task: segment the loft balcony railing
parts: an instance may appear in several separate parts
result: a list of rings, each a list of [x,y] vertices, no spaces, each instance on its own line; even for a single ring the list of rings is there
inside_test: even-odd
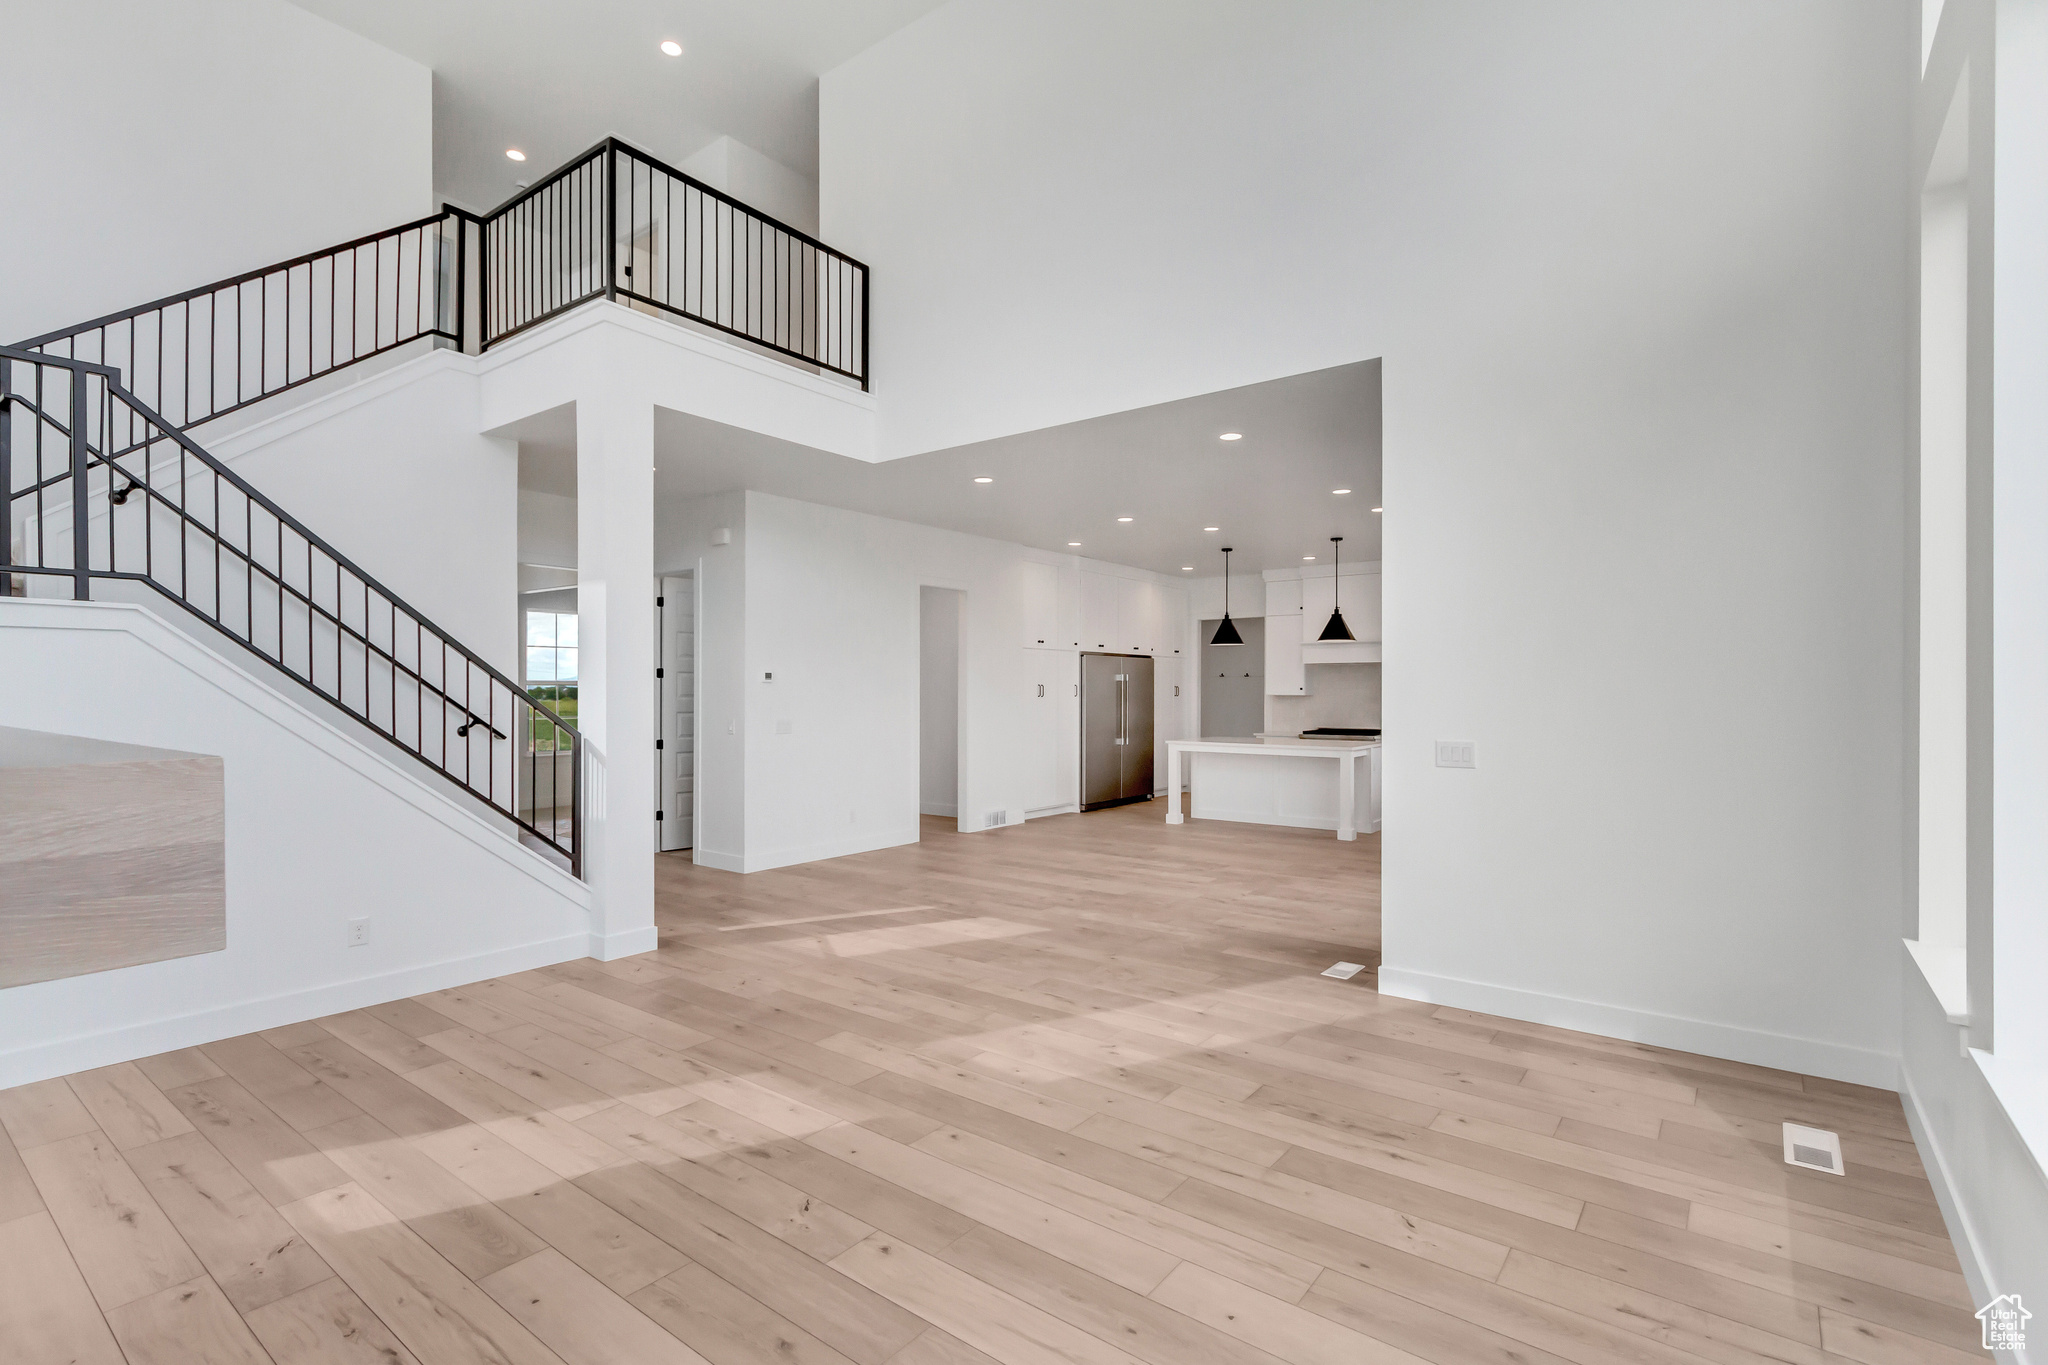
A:
[[[308,688],[513,824],[522,838],[557,854],[581,875],[587,752],[580,735],[549,707],[444,631],[201,448],[194,439],[123,387],[109,366],[22,349],[0,347],[0,490],[5,490],[7,536],[0,549],[0,593],[14,596],[127,599],[159,595]]]
[[[802,365],[868,385],[868,268],[856,260],[615,139],[607,139],[476,222],[480,233],[481,345],[495,344],[593,298],[609,298],[652,314],[680,318]]]
[[[477,353],[591,300],[606,299],[716,333],[795,364],[869,386],[867,266],[616,139],[607,139],[493,211],[480,215],[457,209],[27,340],[17,348],[115,369],[127,391],[176,429],[186,431],[348,367],[423,341]]]

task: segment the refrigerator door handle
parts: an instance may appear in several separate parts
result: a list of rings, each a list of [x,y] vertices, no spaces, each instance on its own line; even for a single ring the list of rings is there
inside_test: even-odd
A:
[[[1118,717],[1118,735],[1116,745],[1124,745],[1128,744],[1127,727],[1127,675],[1116,674]]]

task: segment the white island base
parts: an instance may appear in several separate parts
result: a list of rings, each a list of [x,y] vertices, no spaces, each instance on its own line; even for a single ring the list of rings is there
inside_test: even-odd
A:
[[[1178,824],[1190,817],[1336,831],[1339,840],[1354,840],[1360,830],[1370,833],[1380,830],[1381,747],[1378,742],[1275,740],[1249,737],[1167,741],[1167,824]],[[1188,778],[1190,811],[1182,813],[1183,772]]]

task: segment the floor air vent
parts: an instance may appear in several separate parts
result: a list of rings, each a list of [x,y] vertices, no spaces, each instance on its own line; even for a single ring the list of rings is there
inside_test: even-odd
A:
[[[1837,1175],[1844,1174],[1840,1138],[1835,1132],[1788,1123],[1783,1124],[1784,1160],[1791,1165]]]
[[[985,824],[985,828],[992,828],[1007,825],[1007,810],[998,810],[987,813]]]

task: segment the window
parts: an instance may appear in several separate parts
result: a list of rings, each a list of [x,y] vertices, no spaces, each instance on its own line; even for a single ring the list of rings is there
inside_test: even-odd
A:
[[[568,725],[575,725],[577,715],[578,637],[576,613],[528,611],[526,615],[525,671],[529,694]],[[548,753],[569,748],[569,737],[538,709],[530,711],[528,747],[530,753]]]
[[[527,611],[526,678],[528,684],[575,682],[578,676],[577,619],[576,614],[538,611]]]

